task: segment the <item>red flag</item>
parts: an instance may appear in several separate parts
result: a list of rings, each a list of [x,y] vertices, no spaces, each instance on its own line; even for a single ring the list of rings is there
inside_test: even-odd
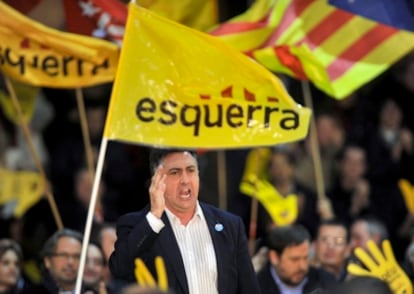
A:
[[[118,0],[93,0],[83,1],[63,0],[66,17],[66,27],[67,31],[74,33],[92,36],[108,40],[120,45],[122,42],[127,15],[127,6],[122,2]]]
[[[42,0],[33,0],[29,1],[25,0],[5,0],[4,2],[15,9],[24,14],[30,13]]]

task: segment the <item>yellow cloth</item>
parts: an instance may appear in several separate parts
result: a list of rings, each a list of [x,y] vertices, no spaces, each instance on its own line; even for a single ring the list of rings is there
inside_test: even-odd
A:
[[[270,215],[275,225],[279,226],[283,226],[291,224],[295,222],[298,216],[298,198],[296,194],[291,194],[284,196],[279,193],[272,184],[265,180],[258,179],[255,174],[250,174],[240,185],[240,191],[252,197],[256,197]]]
[[[23,216],[25,212],[35,204],[42,198],[45,188],[46,182],[40,174],[28,171],[12,171],[0,169],[0,205],[3,205],[7,203],[14,205],[13,216],[18,217]]]
[[[37,96],[40,90],[40,88],[25,84],[17,82],[12,80],[12,85],[14,89],[19,104],[21,109],[24,121],[29,122],[32,116],[34,109]],[[20,123],[18,119],[17,113],[15,107],[11,98],[9,94],[1,90],[0,91],[0,107],[2,108],[5,115],[9,120],[17,124]]]
[[[273,145],[278,143],[294,141],[304,138],[308,132],[310,109],[298,105],[288,94],[282,82],[270,72],[263,67],[217,38],[174,22],[130,2],[128,19],[116,78],[111,98],[104,134],[105,138],[150,145],[192,148],[235,148],[239,147]]]
[[[96,85],[101,83],[110,82],[114,79],[119,55],[119,50],[116,44],[96,38],[58,31],[32,20],[6,4],[0,1],[0,70],[12,78],[31,85],[58,88],[73,88]]]

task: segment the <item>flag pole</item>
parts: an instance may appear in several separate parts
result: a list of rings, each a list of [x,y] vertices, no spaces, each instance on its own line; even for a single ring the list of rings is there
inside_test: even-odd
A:
[[[312,115],[310,119],[310,137],[312,157],[314,168],[315,177],[317,193],[318,204],[325,202],[327,202],[328,199],[325,193],[325,185],[323,176],[321,160],[320,155],[320,150],[317,135],[317,131],[315,119],[315,115]],[[307,107],[314,110],[312,101],[312,97],[309,82],[307,81],[302,81],[301,83],[304,100]],[[328,205],[324,205],[325,213],[321,217],[325,219],[333,217],[334,213],[330,204]],[[319,204],[317,208],[319,209]]]
[[[49,182],[47,179],[43,166],[34,146],[31,135],[30,131],[24,119],[21,107],[16,94],[13,86],[8,76],[4,76],[6,86],[11,98],[16,111],[19,123],[22,129],[31,154],[34,160],[36,166],[39,172],[47,184],[46,183],[45,192],[46,196],[49,203],[58,229],[62,229],[63,225],[60,214],[59,214],[55,200],[50,188]]]
[[[316,126],[315,117],[313,114],[310,119],[310,139],[312,156],[314,168],[316,184],[317,191],[317,195],[318,199],[323,199],[326,197],[324,192],[325,188],[325,185],[323,177],[321,161],[320,156],[320,150],[318,141],[317,136],[317,131]],[[302,88],[302,92],[304,97],[305,105],[306,106],[311,109],[314,110],[313,106],[311,93],[309,83],[308,81],[301,81]]]
[[[95,171],[93,155],[92,148],[89,131],[88,127],[88,123],[87,119],[83,93],[81,88],[76,88],[75,92],[76,94],[77,105],[78,109],[81,126],[82,135],[84,144],[86,158],[86,162],[90,178],[93,179],[95,175]],[[96,211],[99,215],[100,218],[102,218],[101,212],[102,210],[101,204],[99,201],[97,204]]]
[[[317,196],[318,200],[326,200],[325,189],[325,185],[323,176],[321,160],[320,155],[320,150],[317,135],[317,131],[315,119],[315,115],[312,115],[310,119],[310,138],[312,157],[314,167],[315,177],[316,182]],[[311,109],[314,110],[312,101],[312,97],[310,87],[308,81],[301,81],[302,88],[302,92],[304,97],[305,105],[306,106]]]
[[[217,159],[218,163],[217,167],[218,171],[217,175],[218,175],[219,198],[218,200],[219,204],[219,207],[225,210],[227,209],[227,196],[226,175],[227,171],[226,166],[226,158],[225,151],[220,149],[217,153]]]
[[[258,197],[258,186],[257,182],[259,179],[261,173],[260,156],[260,152],[256,152],[255,156],[256,158],[255,162],[256,164],[255,169],[255,173],[257,176],[254,183],[255,191],[251,201],[250,221],[249,226],[249,246],[250,256],[254,256],[256,248],[257,225],[258,213],[259,204]]]
[[[82,89],[80,88],[76,88],[76,97],[79,115],[81,126],[82,135],[84,144],[86,157],[86,161],[89,172],[92,177],[94,176],[94,171],[93,156],[92,149],[88,127],[88,122],[87,122],[85,106],[83,96]]]
[[[75,290],[75,294],[81,294],[81,289],[82,283],[85,264],[86,260],[87,248],[89,243],[95,209],[98,196],[99,185],[102,173],[105,155],[107,147],[108,141],[106,138],[103,138],[101,143],[97,165],[97,168],[94,180],[91,197],[89,205],[87,218],[84,233],[82,245],[81,255],[77,277]]]

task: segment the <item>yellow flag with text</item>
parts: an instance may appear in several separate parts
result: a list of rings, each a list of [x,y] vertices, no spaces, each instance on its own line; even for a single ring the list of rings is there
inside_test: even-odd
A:
[[[172,147],[199,148],[232,148],[278,144],[302,139],[307,135],[311,110],[298,104],[290,97],[281,81],[269,71],[259,64],[217,38],[169,20],[131,2],[118,70],[113,89],[104,134],[104,138],[149,145]]]
[[[16,80],[33,85],[60,88],[71,88],[96,85],[114,80],[119,56],[119,48],[113,43],[96,38],[58,31],[32,20],[6,4],[0,1],[0,71]]]

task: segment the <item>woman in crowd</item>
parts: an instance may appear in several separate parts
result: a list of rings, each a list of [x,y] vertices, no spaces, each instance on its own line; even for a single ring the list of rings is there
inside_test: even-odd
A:
[[[25,285],[24,281],[21,274],[23,257],[22,251],[20,245],[12,239],[0,239],[0,294],[17,294]]]

